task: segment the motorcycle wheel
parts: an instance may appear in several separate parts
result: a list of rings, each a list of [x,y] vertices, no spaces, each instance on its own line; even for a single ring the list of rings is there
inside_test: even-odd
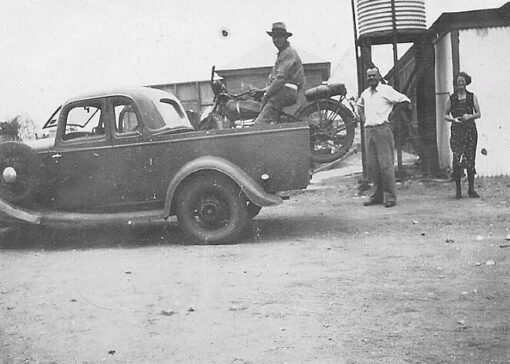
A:
[[[198,128],[199,131],[207,130],[211,130],[224,129],[233,127],[228,119],[227,119],[216,113],[212,113],[199,123]]]
[[[354,116],[346,106],[334,100],[328,99],[317,102],[312,102],[302,108],[297,115],[300,119],[307,122],[310,128],[310,137],[311,161],[318,163],[327,163],[332,162],[344,156],[350,149],[354,140],[355,130]]]

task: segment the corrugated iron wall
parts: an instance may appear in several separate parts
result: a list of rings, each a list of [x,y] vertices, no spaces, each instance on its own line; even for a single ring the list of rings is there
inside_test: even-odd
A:
[[[510,54],[509,42],[510,36],[510,27],[497,27],[493,28],[468,29],[460,31],[459,36],[460,69],[471,75],[473,80],[468,89],[476,94],[480,105],[482,117],[476,121],[479,135],[476,160],[476,167],[478,176],[487,176],[510,175],[510,96],[508,90],[508,86],[510,78],[510,68],[509,64]],[[486,156],[480,152],[484,148],[487,152]]]
[[[436,130],[439,168],[451,168],[451,152],[449,144],[450,132],[450,124],[444,120],[444,109],[448,96],[452,91],[453,69],[452,52],[450,32],[437,41],[434,46],[435,50],[435,82],[436,104]]]

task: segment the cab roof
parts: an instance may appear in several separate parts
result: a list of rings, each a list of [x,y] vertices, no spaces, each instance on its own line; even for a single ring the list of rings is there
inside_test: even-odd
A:
[[[148,99],[152,99],[169,98],[173,100],[178,100],[173,94],[159,89],[148,87],[139,86],[141,87],[129,87],[115,88],[95,91],[79,94],[66,100],[64,103],[65,104],[82,100],[106,97],[117,96],[125,96],[131,98],[136,101],[139,101]]]

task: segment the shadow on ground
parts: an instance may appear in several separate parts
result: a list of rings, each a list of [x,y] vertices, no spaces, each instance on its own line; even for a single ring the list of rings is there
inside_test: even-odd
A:
[[[34,249],[57,250],[100,248],[123,247],[128,248],[132,247],[158,245],[166,243],[170,239],[167,237],[179,237],[179,241],[181,240],[180,233],[175,224],[166,224],[162,222],[149,224],[131,226],[121,225],[110,225],[106,227],[88,227],[74,228],[29,226],[10,228],[3,231],[0,237],[0,249]]]
[[[0,239],[0,249],[33,249],[56,250],[109,248],[134,248],[142,246],[175,245],[194,245],[180,231],[176,223],[169,223],[160,222],[148,224],[139,224],[134,226],[116,225],[105,227],[59,228],[27,226],[20,228],[14,228],[2,232]],[[284,217],[259,217],[249,223],[242,238],[238,243],[255,243],[286,239],[297,239],[318,238],[332,234],[338,234],[349,233],[352,225],[348,219],[335,216],[313,215],[309,214],[297,216],[290,214]]]

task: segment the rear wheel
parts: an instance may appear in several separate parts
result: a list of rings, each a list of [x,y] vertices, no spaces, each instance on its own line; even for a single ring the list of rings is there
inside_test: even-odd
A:
[[[177,192],[176,203],[176,213],[179,226],[186,236],[195,242],[209,244],[233,243],[239,239],[248,221],[247,200],[238,185],[229,178],[223,175],[214,173],[203,173],[186,182]]]
[[[308,122],[310,129],[310,138],[311,160],[317,163],[326,163],[334,161],[344,156],[350,149],[354,140],[355,130],[354,117],[350,110],[342,104],[333,100],[330,99],[317,102],[311,102],[298,113],[298,117],[304,121]]]
[[[28,146],[18,142],[8,141],[0,144],[0,198],[11,203],[21,203],[29,201],[33,196],[36,191],[41,179],[42,169],[40,159],[36,152]]]

